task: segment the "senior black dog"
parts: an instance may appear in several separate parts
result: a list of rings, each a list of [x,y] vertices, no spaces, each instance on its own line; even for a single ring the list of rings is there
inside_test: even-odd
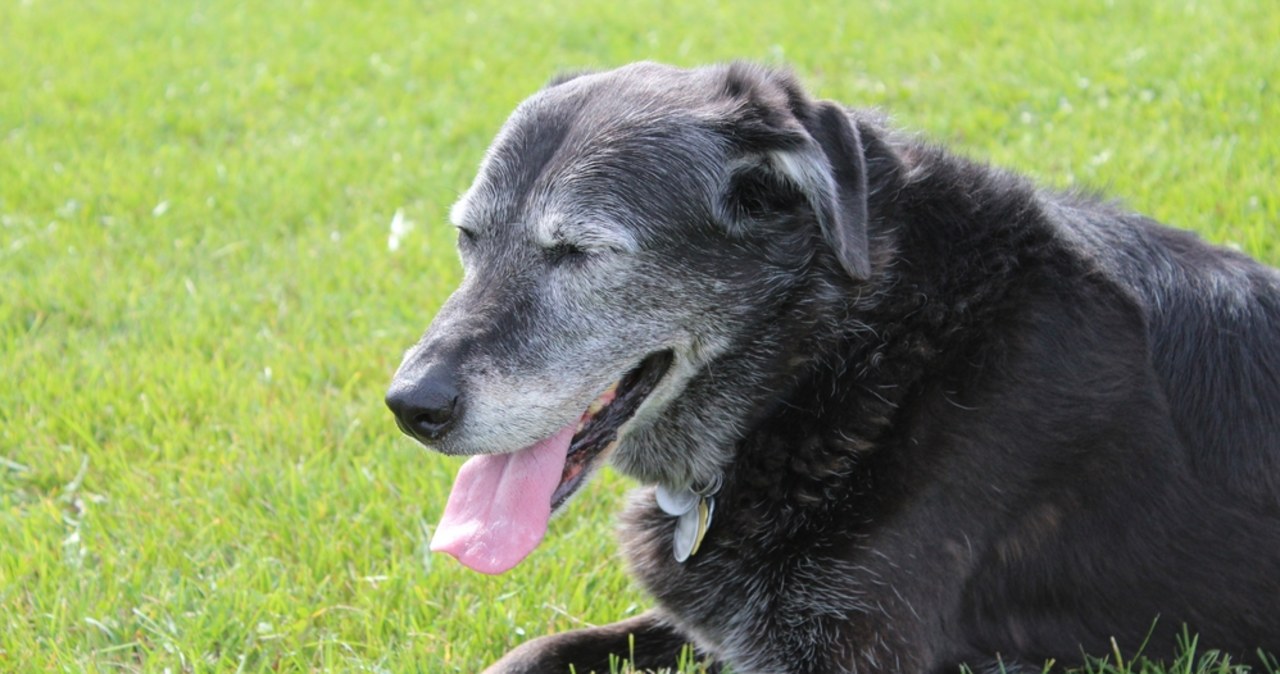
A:
[[[499,574],[521,561],[541,541],[548,520],[606,459],[640,483],[622,517],[621,538],[632,572],[655,599],[658,608],[620,623],[536,639],[501,659],[491,672],[608,672],[610,656],[633,656],[637,668],[673,667],[684,644],[737,673],[954,672],[961,666],[1037,669],[1113,648],[1167,657],[1183,629],[1245,661],[1280,650],[1280,275],[1241,255],[1087,197],[1050,192],[889,129],[878,116],[810,98],[787,73],[741,64],[687,70],[637,63],[614,71],[561,78],[523,103],[500,131],[473,184],[453,209],[465,278],[398,370],[386,399],[403,431],[444,454],[474,455],[461,469],[432,545],[480,571]]]

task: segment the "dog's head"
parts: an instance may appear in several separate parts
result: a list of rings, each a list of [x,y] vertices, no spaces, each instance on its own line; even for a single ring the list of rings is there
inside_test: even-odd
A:
[[[618,468],[642,481],[678,487],[708,480],[720,472],[766,391],[770,368],[788,355],[787,328],[819,268],[853,282],[871,275],[867,238],[866,172],[858,132],[842,107],[810,100],[786,74],[738,64],[687,71],[648,63],[558,80],[517,107],[488,150],[474,183],[451,210],[465,276],[418,343],[407,352],[386,397],[403,431],[445,454],[477,455],[462,468],[434,544],[481,571],[500,572],[520,561],[540,540],[550,513],[570,496],[607,454]]]

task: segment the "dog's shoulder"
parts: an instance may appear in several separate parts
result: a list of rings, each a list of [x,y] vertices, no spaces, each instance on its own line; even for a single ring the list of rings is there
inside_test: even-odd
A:
[[[1046,202],[1048,220],[1067,251],[1093,268],[1098,276],[1127,294],[1142,315],[1150,361],[1171,410],[1171,416],[1193,462],[1206,478],[1225,479],[1231,488],[1262,494],[1280,490],[1280,302],[1280,273],[1234,250],[1209,244],[1194,234],[1090,200],[1061,196]]]

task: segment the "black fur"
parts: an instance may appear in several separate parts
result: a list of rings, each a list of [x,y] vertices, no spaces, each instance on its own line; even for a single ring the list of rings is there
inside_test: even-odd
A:
[[[631,570],[659,605],[655,612],[623,624],[532,641],[494,666],[496,672],[586,671],[630,650],[626,634],[635,633],[640,667],[672,666],[678,645],[689,641],[738,672],[942,672],[994,662],[1077,664],[1082,653],[1133,652],[1145,642],[1147,655],[1169,657],[1185,624],[1203,645],[1253,663],[1258,648],[1280,653],[1280,283],[1280,275],[1244,257],[1085,197],[1044,192],[1020,179],[889,131],[877,117],[809,100],[789,76],[744,65],[721,69],[722,87],[707,96],[730,100],[732,110],[715,129],[738,157],[817,142],[829,159],[847,241],[814,227],[817,215],[801,186],[769,170],[737,172],[719,214],[730,228],[720,236],[685,240],[685,247],[739,245],[789,274],[742,342],[754,348],[738,362],[753,369],[747,427],[732,449],[713,524],[700,552],[682,564],[671,558],[673,520],[655,507],[650,487],[636,491],[621,521],[621,537]],[[735,369],[726,361],[726,385],[733,386]]]

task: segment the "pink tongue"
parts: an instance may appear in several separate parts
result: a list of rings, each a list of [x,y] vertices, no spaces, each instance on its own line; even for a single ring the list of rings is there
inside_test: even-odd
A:
[[[431,542],[431,550],[450,554],[471,569],[488,574],[500,574],[512,568],[525,558],[540,542],[545,534],[551,510],[551,497],[560,482],[568,450],[577,422],[575,421],[548,438],[514,453],[476,456],[464,463],[457,476],[443,515]]]

